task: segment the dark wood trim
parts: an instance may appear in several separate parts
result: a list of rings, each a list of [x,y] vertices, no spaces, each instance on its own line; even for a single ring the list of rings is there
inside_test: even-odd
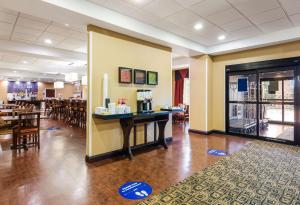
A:
[[[137,129],[136,131],[137,127],[135,124],[133,128],[134,140],[134,146],[138,145],[137,144]]]
[[[128,41],[146,46],[162,50],[170,52],[172,52],[172,48],[158,44],[152,42],[137,38],[124,34],[120,33],[107,29],[93,25],[89,24],[87,27],[87,31],[90,31],[102,34],[113,37]]]
[[[189,132],[197,134],[205,135],[216,134],[226,134],[226,133],[225,131],[217,130],[203,131],[201,130],[189,129]]]
[[[213,133],[212,130],[208,131],[205,131],[193,129],[189,129],[188,131],[192,133],[204,135],[209,135]]]
[[[272,68],[280,68],[284,71],[286,67],[292,67],[300,65],[300,57],[293,57],[291,58],[287,58],[271,60],[255,62],[251,63],[239,64],[231,65],[227,65],[226,68],[226,72],[242,71],[249,70],[253,70],[260,69],[260,71],[264,72],[263,68],[264,69],[266,68],[270,71],[269,69]],[[276,69],[277,71],[279,70],[277,69]]]
[[[107,159],[119,156],[125,155],[123,149],[118,149],[120,150],[117,150],[102,154],[89,157],[90,156],[86,156],[85,158],[86,162],[91,163],[96,162]],[[150,142],[146,144],[137,145],[131,148],[132,151],[135,152],[142,151],[142,150],[157,146],[158,144],[159,146],[159,142]],[[171,144],[173,140],[172,136],[165,139],[168,144]]]

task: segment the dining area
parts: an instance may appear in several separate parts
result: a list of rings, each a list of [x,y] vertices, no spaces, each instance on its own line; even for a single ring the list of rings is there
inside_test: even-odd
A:
[[[40,122],[41,118],[46,119],[45,115],[41,117],[41,114],[30,102],[26,103],[22,103],[18,102],[14,103],[2,104],[0,110],[0,131],[1,135],[11,135],[12,139],[10,147],[13,150],[17,150],[19,151],[23,150],[27,151],[29,147],[33,147],[40,148]]]

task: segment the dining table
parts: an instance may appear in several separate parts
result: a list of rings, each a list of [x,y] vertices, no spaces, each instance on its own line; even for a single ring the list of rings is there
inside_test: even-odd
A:
[[[8,114],[13,112],[13,109],[1,109],[0,112],[3,113],[8,113]]]
[[[18,121],[19,120],[19,116],[17,115],[15,116],[1,116],[0,119],[1,119],[5,122],[11,122]],[[48,119],[48,116],[46,116],[42,115],[41,117],[40,115],[40,119]]]
[[[0,104],[0,108],[2,109],[6,109],[19,107],[19,105],[13,104]]]

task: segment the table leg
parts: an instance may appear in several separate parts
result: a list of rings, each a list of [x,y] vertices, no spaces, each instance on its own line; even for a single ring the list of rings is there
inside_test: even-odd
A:
[[[168,121],[169,120],[159,120],[161,121],[157,121],[157,123],[159,130],[158,143],[162,145],[164,145],[162,146],[166,149],[168,149],[165,139],[165,128]]]
[[[132,160],[133,157],[130,145],[130,136],[131,130],[133,127],[133,123],[132,119],[120,119],[120,123],[122,128],[123,134],[123,151],[127,154],[128,154],[129,159]]]

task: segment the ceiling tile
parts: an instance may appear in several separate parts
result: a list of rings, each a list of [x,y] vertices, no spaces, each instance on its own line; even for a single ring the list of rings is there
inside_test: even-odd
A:
[[[243,17],[239,12],[232,8],[226,10],[207,16],[206,18],[217,25],[220,26],[226,23],[233,22],[231,21],[237,20],[243,18]]]
[[[272,32],[281,30],[290,28],[291,26],[292,28],[292,25],[290,21],[286,18],[284,18],[282,19],[270,22],[265,23],[258,26],[265,32]]]
[[[193,5],[194,5],[201,2],[206,1],[204,0],[175,0],[183,6],[187,8],[192,6]]]
[[[213,37],[211,38],[216,39],[217,39],[218,36],[224,34],[225,34],[223,30],[222,30],[216,26],[214,25],[209,25],[211,26],[207,26],[203,28],[203,29],[199,31],[199,35],[203,36],[207,38]]]
[[[102,5],[106,2],[110,0],[108,0],[89,0],[87,1],[100,5]]]
[[[290,18],[295,26],[300,26],[300,14],[297,14],[290,16]]]
[[[44,42],[45,39],[51,39],[53,41],[57,41],[57,42],[61,41],[65,39],[65,36],[51,33],[47,32],[44,32],[39,38],[40,41]]]
[[[5,13],[7,12],[1,12],[0,10],[0,21],[3,22],[10,23],[14,23],[16,21],[17,15],[13,14]]]
[[[173,0],[154,0],[150,2],[150,3],[143,7],[143,10],[147,11],[159,17],[163,18],[168,16],[178,11],[183,9],[183,7],[178,3]]]
[[[46,23],[41,22],[36,20],[34,20],[27,18],[23,17],[19,17],[18,22],[17,20],[17,25],[18,25],[29,28],[39,30],[45,30],[47,28],[48,24]]]
[[[260,32],[262,31],[260,31],[254,26],[250,26],[239,30],[234,31],[229,33],[229,37],[230,35],[231,37],[236,39],[236,40],[245,38],[249,37],[253,37],[263,33]]]
[[[243,28],[244,28],[248,27],[252,25],[247,19],[243,18],[239,19],[228,23],[226,24],[224,24],[219,26],[225,30],[225,31],[229,32],[242,29]]]
[[[26,42],[33,42],[37,40],[37,36],[31,35],[33,34],[29,34],[14,32],[12,36],[12,40],[15,40],[24,42],[28,43]]]
[[[23,13],[20,13],[20,18],[24,18],[29,19],[33,21],[34,21],[47,24],[51,23],[51,21],[49,20],[37,17]]]
[[[126,3],[127,1],[127,3],[137,7],[142,7],[146,5],[152,1],[154,0],[125,0]],[[125,1],[123,0],[117,0],[120,1]]]
[[[65,27],[58,26],[54,25],[51,24],[47,29],[46,31],[49,33],[52,33],[57,35],[66,36],[70,36],[73,32],[73,31]]]
[[[205,17],[216,13],[227,9],[231,8],[230,4],[228,4],[226,0],[204,0],[199,3],[192,6],[191,9],[192,10],[201,16]]]
[[[79,49],[85,46],[86,46],[86,42],[71,38],[67,38],[69,39],[66,39],[58,44],[56,47],[64,49],[74,50]]]
[[[280,7],[280,6],[277,0],[227,0],[230,2],[238,9],[247,16],[249,15],[253,15],[265,11]]]
[[[3,40],[9,40],[10,34],[11,33],[5,30],[0,30],[0,39]]]
[[[264,12],[249,16],[249,19],[253,22],[258,25],[258,24],[262,24],[268,22],[280,19],[287,17],[286,16],[282,8],[276,8]]]
[[[193,28],[194,25],[199,22],[200,23],[202,23],[204,21],[201,17],[187,9],[185,9],[175,13],[174,14],[167,17],[166,20],[171,22],[176,25],[183,26],[188,26],[192,28]]]
[[[298,0],[279,0],[281,3],[283,7],[287,12],[290,15],[296,14],[300,13],[300,1]]]
[[[19,13],[16,11],[12,10],[1,7],[0,8],[0,12],[3,12],[9,14],[16,15]]]
[[[0,22],[0,30],[7,31],[11,32],[13,28],[13,24],[4,22]]]
[[[2,61],[12,63],[16,63],[20,61],[21,60],[21,56],[20,55],[16,55],[8,53],[4,53],[2,57]]]
[[[87,42],[88,34],[85,32],[83,32],[73,31],[71,35],[71,37],[77,39]]]
[[[27,27],[20,26],[16,26],[14,31],[18,33],[23,34],[31,35],[35,37],[37,37],[41,35],[43,31],[39,30],[32,29]]]
[[[134,12],[131,12],[127,15],[129,16],[145,23],[152,24],[152,25],[156,22],[160,20],[161,18],[149,12],[145,12],[144,10],[140,9],[134,9]]]

